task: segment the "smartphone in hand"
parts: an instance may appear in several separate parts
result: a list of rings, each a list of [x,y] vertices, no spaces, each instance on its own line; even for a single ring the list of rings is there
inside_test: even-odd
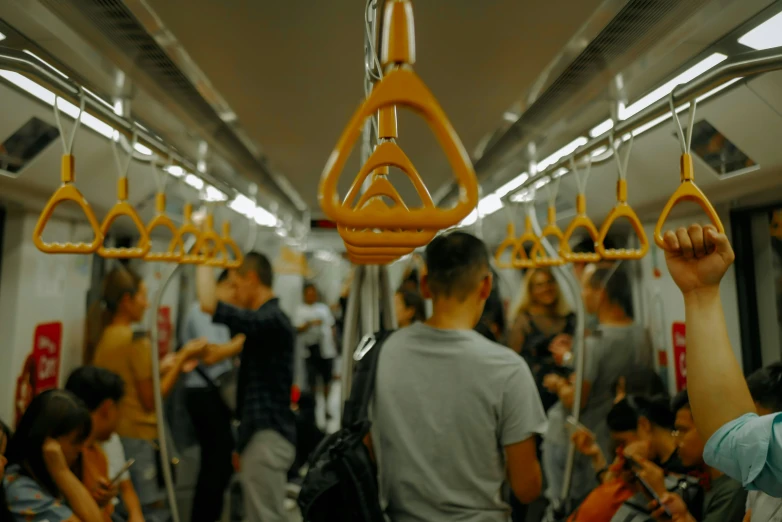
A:
[[[112,479],[110,483],[112,487],[117,484],[120,480],[123,474],[127,472],[135,463],[135,459],[131,459],[126,462],[116,475]]]

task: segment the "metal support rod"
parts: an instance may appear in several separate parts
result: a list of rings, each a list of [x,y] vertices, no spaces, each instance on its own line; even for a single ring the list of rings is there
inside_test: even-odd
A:
[[[577,279],[571,264],[553,267],[566,282],[573,297],[576,317],[576,324],[573,342],[573,349],[575,356],[575,371],[576,379],[574,393],[574,402],[571,415],[578,421],[580,417],[584,375],[584,364],[585,360],[584,347],[585,311],[583,301],[580,297],[581,293],[580,283]],[[560,500],[562,506],[567,502],[572,484],[572,477],[576,454],[576,447],[571,440],[568,447],[568,453]],[[544,237],[539,240],[549,256],[554,257],[559,255],[557,250],[553,248],[548,239]],[[530,211],[531,220],[534,233],[540,238],[542,231],[534,211]]]
[[[154,299],[149,328],[150,334],[150,344],[152,367],[154,400],[155,406],[156,420],[158,427],[158,442],[160,450],[161,465],[173,522],[180,522],[176,499],[175,488],[170,463],[169,449],[167,444],[168,438],[166,434],[166,421],[164,412],[161,385],[158,345],[159,334],[158,325],[158,314],[165,291],[171,281],[184,265],[176,264],[162,280]],[[188,252],[193,248],[196,239],[192,236],[184,246],[184,251]]]
[[[681,84],[675,87],[673,93],[674,104],[678,106],[688,102],[734,79],[755,75],[782,69],[782,53],[777,48],[768,50],[748,52],[729,58],[706,73],[685,84]],[[615,128],[592,139],[574,153],[575,159],[585,156],[604,146],[610,146],[611,135],[620,137],[670,112],[669,97],[666,96],[633,116],[616,124]],[[561,159],[544,170],[530,176],[513,194],[562,168],[569,169],[570,155]]]
[[[354,361],[352,355],[360,337],[359,332],[360,327],[359,320],[361,290],[365,276],[365,266],[359,265],[355,267],[354,275],[347,303],[344,320],[344,325],[342,343],[342,357],[343,367],[341,381],[342,403],[346,401],[350,394],[352,383]]]

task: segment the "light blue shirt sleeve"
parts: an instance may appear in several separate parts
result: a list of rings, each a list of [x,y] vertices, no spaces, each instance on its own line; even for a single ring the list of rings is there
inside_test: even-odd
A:
[[[782,497],[782,413],[762,416],[750,413],[728,423],[719,429],[707,442],[704,453],[704,460],[708,465],[717,469],[743,484],[749,491],[758,490],[774,497]]]

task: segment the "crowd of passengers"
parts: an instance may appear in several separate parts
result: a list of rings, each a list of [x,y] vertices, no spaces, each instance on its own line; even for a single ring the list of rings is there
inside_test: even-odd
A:
[[[576,319],[551,269],[534,268],[525,272],[519,299],[506,313],[484,243],[464,231],[438,236],[426,249],[425,260],[406,275],[394,301],[399,330],[390,336],[381,353],[372,408],[371,448],[377,463],[381,503],[390,521],[540,521],[547,517],[574,522],[636,522],[654,520],[725,522],[782,520],[779,414],[782,409],[782,364],[776,363],[743,378],[729,345],[719,302],[718,284],[733,258],[725,236],[697,226],[666,234],[668,267],[686,299],[690,388],[671,397],[652,365],[651,349],[642,326],[635,321],[628,268],[618,262],[574,265],[586,314],[584,353],[577,354]],[[323,434],[314,415],[316,396],[327,405],[350,280],[334,309],[321,302],[316,287],[305,284],[303,303],[290,319],[274,295],[272,266],[263,254],[249,253],[241,267],[215,276],[210,267],[196,268],[197,301],[187,313],[178,350],[159,361],[160,393],[164,399],[179,389],[200,450],[200,466],[192,508],[192,522],[214,522],[222,518],[224,493],[236,471],[242,486],[245,518],[252,522],[288,521],[285,503],[289,481],[296,480]],[[13,432],[0,423],[0,521],[166,522],[170,518],[163,478],[165,465],[176,475],[176,467],[161,456],[150,338],[134,330],[148,306],[145,283],[125,266],[117,266],[104,279],[100,302],[90,312],[85,364],[70,375],[64,387],[35,396]],[[293,406],[291,398],[297,356],[303,358],[308,392]],[[576,391],[575,362],[583,357],[583,387]],[[234,399],[223,396],[222,383],[236,377]],[[566,483],[570,443],[576,450],[569,487]],[[578,396],[581,402],[578,422],[571,416]],[[590,251],[589,241],[574,250]]]

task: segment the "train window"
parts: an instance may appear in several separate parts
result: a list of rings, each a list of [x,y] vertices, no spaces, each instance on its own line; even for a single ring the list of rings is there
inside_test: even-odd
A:
[[[694,124],[692,140],[692,151],[702,159],[716,172],[719,177],[728,177],[742,173],[751,168],[756,168],[757,164],[706,120],[702,120]]]
[[[32,160],[59,136],[57,128],[37,118],[33,117],[3,142],[0,146],[0,173],[16,177],[25,167]]]

